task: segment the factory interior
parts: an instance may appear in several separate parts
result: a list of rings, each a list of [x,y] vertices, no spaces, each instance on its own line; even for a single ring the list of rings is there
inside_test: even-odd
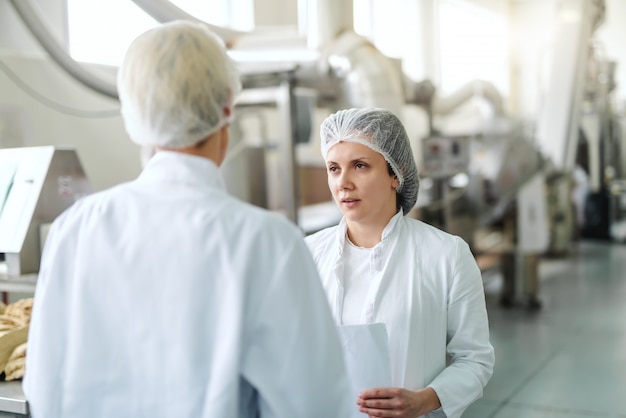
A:
[[[126,47],[135,36],[161,22],[181,19],[204,20],[222,37],[241,72],[242,92],[236,100],[230,147],[221,171],[228,191],[243,200],[286,216],[307,235],[338,223],[342,217],[328,189],[325,164],[320,154],[319,124],[326,116],[342,108],[382,106],[398,114],[407,129],[420,177],[419,197],[409,215],[464,239],[469,244],[483,275],[491,339],[496,355],[494,373],[481,398],[465,411],[463,418],[541,418],[626,417],[626,85],[626,3],[622,0],[172,0],[0,0],[0,291],[6,304],[30,297],[35,293],[41,252],[49,226],[60,213],[81,197],[136,178],[150,154],[130,141],[121,119],[115,82],[117,69]],[[30,416],[19,381],[0,381],[0,417]]]

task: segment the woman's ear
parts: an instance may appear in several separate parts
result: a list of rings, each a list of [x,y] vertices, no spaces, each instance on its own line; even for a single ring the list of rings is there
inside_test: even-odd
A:
[[[395,191],[399,185],[399,180],[396,175],[395,177],[394,175],[392,182],[392,187]]]
[[[226,118],[231,118],[233,111],[234,103],[232,91],[229,91],[228,94],[227,104],[225,105],[223,109],[224,115]]]

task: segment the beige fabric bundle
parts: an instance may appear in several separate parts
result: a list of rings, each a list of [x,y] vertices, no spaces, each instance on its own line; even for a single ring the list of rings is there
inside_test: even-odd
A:
[[[33,298],[26,298],[5,306],[0,306],[2,312],[0,315],[0,372],[5,372],[5,380],[13,380],[18,379],[24,376],[24,369],[26,350],[26,345],[30,320],[32,309]]]
[[[10,317],[14,318],[26,324],[29,324],[32,311],[33,298],[25,298],[27,299],[22,299],[14,303],[8,305],[5,309],[3,314]]]
[[[27,342],[29,326],[23,326],[6,332],[0,336],[0,372],[6,372],[5,369],[8,361],[17,347]]]
[[[25,363],[26,357],[27,343],[25,342],[16,347],[13,351],[8,360],[4,370],[5,374],[5,380],[8,381],[20,379],[24,376],[25,370]]]
[[[9,332],[18,328],[23,327],[28,324],[24,321],[10,316],[4,315],[0,315],[0,336],[4,335]]]

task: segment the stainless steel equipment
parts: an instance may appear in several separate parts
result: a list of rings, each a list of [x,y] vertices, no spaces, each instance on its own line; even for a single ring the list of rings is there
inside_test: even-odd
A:
[[[298,118],[296,114],[296,102],[294,90],[294,76],[297,66],[293,64],[267,63],[263,65],[241,66],[243,90],[236,102],[237,111],[234,126],[246,115],[246,109],[270,108],[276,110],[281,133],[274,144],[264,144],[259,148],[247,146],[243,137],[237,136],[238,130],[234,129],[232,141],[237,150],[231,149],[221,169],[226,186],[231,193],[250,202],[263,206],[267,204],[269,187],[278,186],[282,201],[279,208],[272,208],[282,211],[293,223],[298,223],[298,184],[294,149],[298,136],[298,130],[294,123]],[[266,178],[267,154],[270,150],[280,156],[275,163],[280,165],[279,170],[281,177],[270,185]]]
[[[537,136],[544,155],[551,159],[556,169],[564,172],[571,171],[574,167],[585,84],[590,51],[590,41],[594,32],[605,19],[605,0],[568,0],[558,2],[558,9],[555,34],[555,50],[550,68],[549,82],[537,124]]]
[[[616,231],[620,231],[621,227],[613,223],[620,223],[619,208],[619,185],[626,181],[626,136],[621,125],[621,117],[616,114],[612,104],[612,96],[615,86],[615,62],[609,60],[599,52],[600,48],[593,48],[588,64],[577,148],[577,163],[588,177],[588,190],[583,205],[584,218],[581,227],[581,235],[585,237],[611,239]]]
[[[49,146],[0,149],[0,201],[1,205],[0,218],[0,253],[4,254],[6,266],[5,276],[10,279],[35,274],[39,271],[40,258],[47,227],[59,214],[81,197],[93,191],[74,149]]]
[[[610,197],[610,234],[612,239],[616,241],[626,243],[626,180],[615,180],[611,182],[609,189]]]
[[[477,229],[488,226],[501,218],[508,206],[517,198],[517,194],[525,183],[544,168],[545,162],[531,139],[525,135],[522,127],[510,120],[501,118],[481,132],[459,136],[439,134],[424,139],[423,144],[424,165],[422,175],[432,179],[433,186],[423,191],[431,194],[430,204],[422,210],[444,229],[461,236],[470,243],[474,241],[474,235]]]
[[[22,390],[22,381],[10,381],[8,382],[0,382],[0,417],[22,418],[26,418],[30,417],[30,411],[28,403]]]

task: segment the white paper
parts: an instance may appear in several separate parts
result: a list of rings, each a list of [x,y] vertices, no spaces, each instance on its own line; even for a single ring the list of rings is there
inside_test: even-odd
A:
[[[381,323],[374,324],[352,325],[342,325],[338,326],[348,373],[352,388],[354,408],[353,413],[349,418],[364,418],[367,414],[360,413],[356,404],[360,392],[366,389],[391,386],[391,373],[389,344],[385,325]]]

